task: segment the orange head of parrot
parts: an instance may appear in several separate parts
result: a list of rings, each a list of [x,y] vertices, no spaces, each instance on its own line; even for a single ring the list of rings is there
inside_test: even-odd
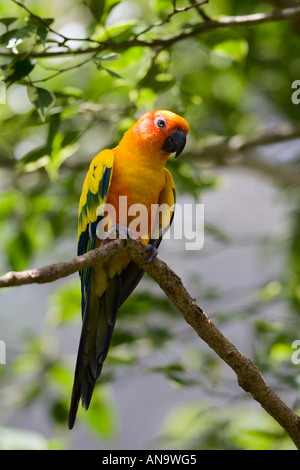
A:
[[[185,119],[169,111],[163,110],[156,110],[145,114],[126,132],[123,138],[124,142],[130,142],[132,149],[134,144],[135,148],[145,156],[151,157],[156,156],[161,157],[162,160],[166,160],[170,154],[175,152],[175,157],[178,157],[184,149],[186,142],[186,136],[189,130],[189,124]]]

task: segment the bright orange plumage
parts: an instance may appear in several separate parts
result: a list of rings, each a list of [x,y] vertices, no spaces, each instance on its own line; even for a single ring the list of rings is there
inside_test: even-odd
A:
[[[115,157],[113,175],[107,201],[118,208],[118,195],[126,195],[128,199],[128,206],[138,203],[142,204],[146,206],[150,217],[150,209],[151,204],[157,204],[160,193],[165,184],[165,174],[164,167],[170,154],[162,150],[163,144],[171,133],[180,128],[186,135],[189,128],[187,121],[180,117],[172,113],[165,111],[154,111],[144,115],[124,134],[123,138],[117,147],[113,149]],[[155,124],[155,119],[164,119],[166,123],[166,127],[162,129]],[[150,218],[149,219],[149,229],[150,227]],[[151,230],[149,230],[149,238]]]
[[[127,206],[129,210],[135,204],[141,204],[146,211],[147,231],[139,237],[145,243],[150,243],[154,250],[159,246],[162,236],[172,221],[173,213],[168,211],[168,220],[163,216],[159,224],[159,237],[153,238],[154,222],[158,223],[151,211],[154,205],[166,204],[171,207],[175,202],[176,192],[171,174],[164,168],[167,160],[171,153],[176,152],[177,157],[184,148],[189,126],[185,119],[169,111],[159,110],[144,114],[124,135],[118,146],[113,149],[100,152],[92,161],[84,183],[79,205],[78,248],[78,254],[82,254],[100,245],[104,240],[97,238],[97,224],[105,221],[105,209],[111,205],[116,211],[116,223],[122,225],[123,216],[119,213],[120,197],[127,197]],[[80,273],[82,292],[82,312],[83,322],[76,367],[69,419],[69,428],[73,427],[75,420],[79,401],[81,396],[83,406],[88,409],[96,380],[99,376],[110,345],[118,309],[134,289],[143,275],[143,271],[136,265],[123,257],[114,260],[110,266],[102,266],[86,269]],[[126,229],[137,215],[128,214]]]

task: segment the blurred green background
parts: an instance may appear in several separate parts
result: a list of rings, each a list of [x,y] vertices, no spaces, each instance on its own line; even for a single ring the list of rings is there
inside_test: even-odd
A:
[[[299,408],[300,364],[292,363],[292,342],[300,338],[300,223],[299,200],[300,175],[299,132],[300,105],[292,103],[292,83],[300,78],[300,20],[217,29],[174,43],[170,47],[114,46],[97,53],[81,53],[47,58],[46,53],[97,46],[95,41],[128,42],[136,35],[138,40],[160,39],[177,35],[204,22],[202,11],[190,7],[193,1],[146,0],[26,1],[26,5],[41,21],[12,0],[3,0],[0,5],[0,80],[6,84],[6,103],[0,104],[0,267],[2,273],[66,260],[76,255],[78,199],[89,162],[101,149],[114,146],[128,127],[143,113],[155,109],[168,109],[185,117],[191,123],[187,147],[180,159],[167,162],[176,182],[179,203],[205,204],[205,244],[201,251],[185,251],[185,240],[165,240],[159,254],[182,278],[192,296],[241,352],[252,359],[274,389],[296,412]],[[74,432],[68,432],[66,424],[80,329],[80,290],[78,274],[52,284],[3,289],[0,294],[0,339],[6,343],[6,365],[0,365],[0,449],[295,449],[281,428],[237,385],[235,375],[197,336],[147,276],[120,310],[110,352],[88,414],[80,411]],[[276,6],[296,6],[299,2],[212,0],[201,8],[211,18],[269,12]],[[187,9],[171,15],[174,7]]]

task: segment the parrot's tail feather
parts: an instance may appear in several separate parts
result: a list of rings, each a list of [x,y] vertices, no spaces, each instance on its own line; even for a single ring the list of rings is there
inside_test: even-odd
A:
[[[83,408],[88,409],[90,404],[96,381],[99,377],[110,345],[114,329],[119,302],[120,291],[121,287],[121,280],[119,276],[115,276],[110,282],[104,294],[99,298],[90,292],[85,308],[83,319],[83,323],[77,358],[73,388],[68,423],[69,429],[73,428],[75,421],[80,399],[81,399]]]
[[[94,372],[91,371],[91,369],[87,368],[86,374],[82,382],[81,387],[81,393],[82,405],[85,410],[88,410],[91,400],[97,378],[99,378],[102,369],[103,363],[99,363],[97,368],[97,372],[94,376]]]
[[[75,423],[77,413],[80,399],[81,398],[82,405],[85,410],[89,408],[95,385],[97,379],[100,376],[103,364],[99,364],[98,371],[96,378],[92,375],[88,368],[86,369],[86,373],[80,384],[79,382],[77,387],[74,386],[72,395],[70,408],[69,415],[68,426],[71,431]]]

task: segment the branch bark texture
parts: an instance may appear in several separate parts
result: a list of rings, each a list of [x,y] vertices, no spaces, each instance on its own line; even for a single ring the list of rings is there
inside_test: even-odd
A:
[[[47,266],[42,268],[20,272],[9,272],[0,278],[0,287],[18,286],[26,284],[50,282],[69,275],[88,266],[94,266],[98,263],[109,262],[114,256],[126,255],[144,269],[161,288],[177,310],[181,312],[185,320],[219,357],[227,363],[236,374],[239,385],[245,391],[251,394],[254,399],[280,424],[290,437],[298,449],[300,449],[300,419],[280,398],[267,384],[255,365],[236,348],[222,333],[195,302],[185,288],[179,276],[159,258],[154,259],[150,264],[146,264],[149,255],[144,244],[135,240],[127,239],[127,241],[117,240],[69,261]]]

